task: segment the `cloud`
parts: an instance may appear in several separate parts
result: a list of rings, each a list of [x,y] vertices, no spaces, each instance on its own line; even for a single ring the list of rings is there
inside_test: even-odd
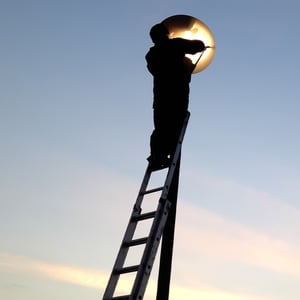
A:
[[[204,187],[208,190],[213,192],[215,207],[204,207],[200,201],[196,204],[179,199],[175,243],[175,254],[174,270],[176,274],[172,288],[172,299],[176,299],[177,295],[182,295],[181,290],[184,289],[185,296],[190,294],[190,299],[257,299],[252,295],[247,295],[256,291],[256,286],[260,286],[259,279],[270,280],[268,276],[275,278],[283,288],[291,289],[292,283],[286,283],[286,277],[292,277],[291,281],[300,279],[300,247],[296,238],[300,225],[300,214],[298,210],[280,199],[266,192],[225,179],[205,174],[189,174],[193,187],[192,191],[183,186],[182,195],[192,201],[199,195],[195,188]],[[241,286],[233,280],[239,276],[250,279],[251,283],[244,279]],[[210,262],[207,266],[200,265],[203,261],[202,257],[208,258]],[[223,281],[222,287],[227,286],[231,291],[216,288]],[[230,270],[231,282],[227,281],[226,272]],[[182,274],[177,275],[177,269],[184,270]],[[215,269],[209,270],[209,264],[213,264]],[[246,291],[241,297],[239,289]],[[267,287],[261,287],[262,291],[266,292]],[[271,299],[282,299],[277,295]],[[256,276],[259,269],[260,279]],[[187,281],[186,271],[190,275]],[[218,207],[219,202],[222,207]],[[269,291],[269,296],[273,292]]]
[[[185,287],[181,287],[175,286],[171,291],[170,296],[171,294],[171,299],[177,300],[184,299],[193,299],[197,300],[201,299],[210,300],[266,300],[269,298],[244,294],[242,293],[236,293],[223,290],[213,289],[194,289]]]
[[[200,201],[196,205],[180,199],[179,204],[176,232],[176,243],[175,248],[179,250],[180,257],[176,255],[175,260],[185,262],[188,258],[195,264],[184,270],[190,274],[197,274],[190,282],[184,279],[186,273],[176,277],[171,288],[172,300],[178,300],[184,297],[191,299],[224,300],[267,300],[267,298],[250,295],[256,289],[252,288],[245,292],[236,291],[235,286],[225,290],[219,287],[218,281],[205,275],[205,267],[197,265],[197,259],[203,255],[220,265],[221,272],[223,261],[233,265],[252,266],[282,274],[288,274],[299,279],[300,273],[300,250],[292,239],[285,240],[281,237],[290,229],[294,238],[299,220],[299,211],[266,193],[230,181],[205,174],[184,174],[189,177],[194,188],[204,187],[209,191],[217,191],[213,200],[217,203],[222,202],[227,204],[231,207],[240,209],[231,214],[226,211],[202,206]],[[108,255],[104,255],[102,269],[107,263],[107,256],[117,252],[115,246],[121,242],[121,236],[106,233],[110,227],[113,232],[120,230],[123,234],[137,191],[138,182],[134,182],[121,174],[116,174],[107,170],[97,171],[81,182],[82,175],[75,176],[76,182],[80,182],[76,187],[76,195],[79,199],[88,198],[91,205],[78,201],[74,204],[78,215],[83,215],[83,221],[94,216],[89,207],[92,207],[98,224],[99,211],[104,227],[97,230],[97,234],[105,238]],[[29,276],[40,276],[58,281],[62,281],[103,291],[109,275],[107,271],[82,268],[75,266],[62,265],[4,253],[0,253],[1,272],[12,270],[17,273],[23,273]],[[253,224],[245,222],[234,215],[251,211],[252,216],[261,211],[272,211],[272,216],[266,216],[269,225],[264,227],[252,226]],[[155,299],[155,293],[156,287],[155,280],[150,279],[147,299]],[[183,196],[192,201],[199,196],[199,192],[194,190],[189,194],[189,188],[184,187]],[[120,286],[120,293],[126,292],[130,283],[126,278]],[[275,230],[270,234],[272,226],[282,224],[281,231]],[[199,277],[195,269],[203,270]],[[113,239],[113,251],[109,248]],[[116,214],[115,219],[111,218],[112,213]],[[177,264],[173,269],[177,271]],[[68,197],[72,200],[77,197]],[[82,171],[87,171],[84,166]]]
[[[181,205],[180,209],[181,223],[177,228],[177,236],[178,246],[186,249],[186,255],[199,255],[204,252],[212,258],[217,258],[226,262],[241,263],[247,265],[256,266],[280,273],[292,275],[300,278],[300,248],[294,245],[278,239],[276,239],[265,234],[225,218],[208,210],[191,205]]]
[[[30,276],[43,276],[53,280],[66,282],[90,288],[95,288],[103,291],[107,283],[108,275],[106,272],[93,270],[89,269],[79,268],[75,266],[68,266],[41,261],[31,258],[13,255],[6,253],[0,253],[0,258],[1,272],[7,271],[26,274]],[[210,300],[267,300],[267,298],[258,297],[249,295],[234,293],[213,288],[197,289],[191,287],[175,285],[171,287],[171,298],[174,300],[179,300],[185,297],[191,300],[205,299]],[[156,288],[156,284],[154,280],[150,280],[148,285],[146,297],[150,300],[155,299]],[[124,280],[120,286],[119,291],[121,293],[126,293],[130,285],[128,280]]]
[[[97,288],[104,287],[106,279],[106,275],[104,272],[93,270],[81,268],[50,263],[22,256],[19,256],[6,253],[0,253],[0,261],[2,272],[9,270],[16,273],[20,273],[29,275],[33,276],[40,275],[50,278],[54,280],[63,281],[84,286],[88,287]]]
[[[298,239],[300,232],[300,210],[289,203],[293,203],[294,199],[290,199],[288,195],[282,195],[281,197],[275,196],[267,190],[262,190],[254,186],[247,185],[225,178],[209,174],[209,172],[203,173],[189,170],[183,174],[187,185],[183,187],[183,191],[185,198],[192,202],[209,210],[219,214],[228,219],[235,220],[236,222],[263,232],[276,238],[295,243]]]

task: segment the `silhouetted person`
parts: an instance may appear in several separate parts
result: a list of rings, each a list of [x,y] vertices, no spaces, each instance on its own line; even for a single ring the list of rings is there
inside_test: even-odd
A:
[[[169,39],[169,33],[166,27],[161,23],[153,26],[150,31],[150,36],[154,44],[146,55],[147,67],[150,72],[153,76],[153,90],[154,96],[153,107],[154,129],[150,139],[150,145],[151,155],[147,158],[151,165],[152,169],[159,169],[167,167],[174,153],[181,129],[188,110],[189,96],[189,84],[191,79],[191,75],[195,67],[191,60],[184,55],[187,54],[194,54],[205,50],[205,46],[203,42],[199,40],[187,40],[180,38]]]

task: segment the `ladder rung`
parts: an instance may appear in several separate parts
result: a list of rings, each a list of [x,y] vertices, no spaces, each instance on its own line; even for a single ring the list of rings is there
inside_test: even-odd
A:
[[[132,266],[126,267],[119,269],[118,269],[114,272],[117,274],[122,274],[134,272],[138,271],[138,270],[140,266],[141,265],[136,265]]]
[[[160,187],[144,191],[145,192],[141,192],[142,195],[148,194],[163,190],[164,186],[163,186],[161,187]]]
[[[148,219],[153,218],[155,217],[156,211],[151,211],[153,212],[144,213],[146,214],[141,214],[137,216],[135,216],[133,217],[133,221],[137,221],[144,220]]]
[[[139,245],[144,244],[147,242],[148,238],[149,237],[144,237],[146,238],[141,238],[129,241],[130,242],[126,242],[125,241],[124,246],[130,247],[131,246],[135,246]]]
[[[122,296],[117,296],[106,300],[129,300],[131,295],[126,295]]]

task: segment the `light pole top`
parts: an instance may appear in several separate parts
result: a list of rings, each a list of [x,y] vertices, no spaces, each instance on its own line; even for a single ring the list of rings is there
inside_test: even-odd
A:
[[[215,50],[215,43],[213,35],[208,26],[198,19],[194,17],[186,15],[174,15],[163,20],[162,22],[169,31],[169,38],[176,38],[178,37],[190,40],[202,40],[206,47],[207,47],[204,52],[194,54],[194,55],[187,54],[186,56],[190,58],[194,62],[192,63],[197,63],[193,73],[197,73],[205,69],[211,62],[214,56]]]

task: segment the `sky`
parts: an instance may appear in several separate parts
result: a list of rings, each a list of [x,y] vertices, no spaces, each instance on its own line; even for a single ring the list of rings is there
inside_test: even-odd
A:
[[[170,300],[186,298],[192,300],[298,300],[300,296],[300,189],[299,96],[300,61],[299,56],[300,2],[295,0],[274,1],[212,0],[208,1],[132,0],[125,1],[91,0],[1,0],[0,5],[0,104],[0,298],[7,300],[58,300],[101,299],[146,168],[149,151],[149,138],[152,131],[152,78],[146,68],[145,55],[152,44],[148,34],[151,26],[172,15],[185,14],[198,18],[209,27],[215,37],[216,51],[210,67],[192,77],[189,108],[191,115],[183,146],[180,177]],[[144,300],[154,300],[157,268],[155,264]],[[119,293],[129,287],[125,278]]]

